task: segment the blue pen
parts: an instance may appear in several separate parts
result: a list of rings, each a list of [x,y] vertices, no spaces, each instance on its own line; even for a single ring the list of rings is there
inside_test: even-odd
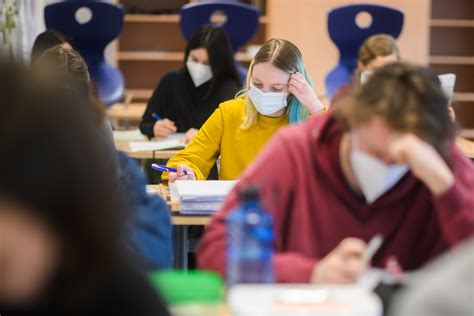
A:
[[[177,173],[177,169],[154,163],[150,165],[153,170],[164,172],[173,172]],[[184,173],[185,174],[187,175],[187,173],[185,170]]]
[[[162,119],[161,116],[155,113],[152,113],[151,116],[157,121],[158,121]]]

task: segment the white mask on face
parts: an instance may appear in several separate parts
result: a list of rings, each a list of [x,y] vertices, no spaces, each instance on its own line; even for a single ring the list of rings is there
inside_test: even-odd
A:
[[[360,188],[369,204],[373,202],[398,183],[401,178],[409,171],[409,167],[407,165],[397,164],[387,164],[380,160],[356,148],[355,149],[354,140],[350,156],[350,160],[353,171],[360,186]]]
[[[195,86],[196,87],[198,87],[212,79],[213,75],[212,72],[210,65],[207,65],[193,61],[189,60],[185,63]]]
[[[277,112],[287,106],[287,102],[288,92],[264,92],[251,84],[248,92],[248,96],[252,101],[256,109],[260,114],[265,115],[269,115]]]

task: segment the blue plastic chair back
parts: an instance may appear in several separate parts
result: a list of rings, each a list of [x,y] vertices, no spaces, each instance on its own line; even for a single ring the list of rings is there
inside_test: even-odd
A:
[[[404,14],[399,10],[385,6],[366,4],[357,4],[338,7],[330,11],[328,15],[328,31],[331,39],[337,47],[340,53],[340,58],[339,63],[326,77],[325,83],[328,96],[331,97],[340,86],[351,82],[353,73],[357,66],[358,54],[359,49],[365,40],[373,35],[382,33],[390,35],[397,39],[400,34],[403,26],[404,18]],[[367,28],[361,28],[356,22],[357,14],[365,12],[371,16],[372,20],[370,24]]]
[[[124,91],[124,78],[120,71],[108,64],[105,59],[104,52],[107,45],[119,35],[123,25],[124,10],[122,6],[113,3],[98,1],[67,1],[55,3],[46,6],[44,11],[46,28],[50,29],[54,29],[62,33],[68,37],[73,41],[75,47],[80,53],[88,64],[90,75],[98,91],[101,101],[108,106],[118,102],[123,95]],[[88,22],[81,24],[76,18],[76,12],[83,7],[89,9],[92,14],[91,18]]]
[[[212,15],[218,12],[223,13],[227,19],[221,26],[226,30],[229,36],[234,52],[236,52],[251,40],[255,35],[258,30],[259,24],[259,18],[260,12],[253,6],[232,1],[208,1],[200,3],[191,3],[182,7],[181,12],[180,27],[182,33],[186,40],[189,40],[193,33],[199,28],[207,24],[213,24],[211,20]],[[235,63],[239,72],[244,82],[247,74],[247,69],[239,63]]]

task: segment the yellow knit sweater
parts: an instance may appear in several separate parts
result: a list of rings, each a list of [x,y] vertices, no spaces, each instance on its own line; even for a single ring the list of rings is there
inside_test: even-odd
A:
[[[219,179],[224,180],[234,180],[238,178],[241,173],[256,157],[261,150],[271,137],[279,128],[288,124],[288,119],[286,114],[280,117],[274,118],[258,115],[257,123],[250,128],[245,130],[241,128],[246,111],[245,106],[245,98],[237,98],[222,103],[209,118],[186,148],[180,151],[169,161],[167,165],[175,168],[179,165],[184,164],[193,169],[198,180],[203,180],[207,178],[209,173],[219,156],[221,157],[220,166]]]

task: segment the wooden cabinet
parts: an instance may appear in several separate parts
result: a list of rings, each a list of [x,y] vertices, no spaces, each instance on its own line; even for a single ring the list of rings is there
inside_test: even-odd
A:
[[[167,71],[182,66],[184,62],[184,51],[186,42],[180,31],[178,14],[126,14],[123,29],[118,40],[116,58],[118,66],[123,72],[127,89],[131,90],[134,96],[133,102],[146,101],[151,96],[152,90]],[[262,44],[266,38],[266,18],[261,16],[259,31],[253,39],[250,44]],[[252,56],[246,53],[246,47],[236,54],[236,59],[245,65],[250,63]]]
[[[432,0],[432,7],[430,29],[430,65],[437,71],[441,73],[453,72],[457,75],[454,99],[453,105],[460,125],[465,129],[465,134],[470,137],[474,138],[474,1],[470,0]]]

